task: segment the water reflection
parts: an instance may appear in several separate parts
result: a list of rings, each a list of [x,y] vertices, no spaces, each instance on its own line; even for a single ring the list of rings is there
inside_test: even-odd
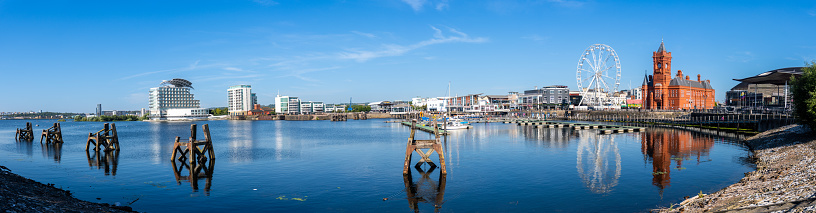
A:
[[[100,150],[101,151],[86,150],[86,154],[89,166],[91,168],[95,167],[98,169],[102,169],[104,166],[104,173],[107,177],[107,175],[111,175],[116,176],[119,158],[119,150],[106,151]]]
[[[534,126],[525,126],[521,128],[522,134],[527,139],[527,142],[536,145],[541,146],[545,148],[553,148],[566,149],[569,145],[571,138],[571,134],[575,134],[578,131],[573,131],[569,128],[538,128]]]
[[[198,180],[201,179],[205,179],[205,188],[204,186],[205,193],[208,197],[212,182],[212,177],[214,170],[215,159],[207,161],[206,163],[197,163],[192,164],[192,168],[187,162],[183,161],[179,161],[173,160],[172,163],[175,179],[179,185],[184,181],[190,182],[192,188],[194,192],[199,189]],[[186,168],[187,172],[183,172]],[[184,177],[182,174],[188,175]]]
[[[645,133],[641,133],[641,151],[648,159],[652,164],[653,177],[652,184],[658,187],[662,193],[663,189],[670,186],[671,180],[672,161],[676,162],[674,168],[679,171],[685,169],[682,165],[684,159],[688,160],[693,156],[698,164],[701,162],[701,157],[708,156],[709,150],[714,144],[714,139],[690,132],[671,129],[655,129]]]
[[[611,192],[613,188],[617,185],[621,174],[621,157],[617,144],[614,139],[613,135],[602,135],[587,131],[578,131],[581,136],[579,137],[577,153],[577,167],[578,173],[584,184],[592,192],[598,194]]]
[[[431,165],[427,172],[420,166],[418,165],[414,167],[421,176],[421,178],[416,182],[413,181],[412,172],[403,175],[406,194],[409,206],[414,212],[419,212],[419,204],[420,202],[432,204],[435,212],[438,212],[444,202],[444,198],[446,183],[446,176],[440,172],[437,180],[432,179],[430,175],[437,167]]]
[[[56,162],[60,162],[61,161],[62,147],[62,143],[44,143],[46,144],[41,144],[42,154],[43,152],[43,157],[48,158],[54,158],[52,159]]]
[[[29,157],[33,156],[33,145],[32,141],[28,140],[18,140],[20,141],[16,141],[17,150],[19,153],[28,155]]]
[[[253,122],[251,121],[230,120],[228,124],[229,126],[229,153],[230,151],[229,158],[231,162],[247,162],[252,161],[255,156],[255,151],[253,141]]]

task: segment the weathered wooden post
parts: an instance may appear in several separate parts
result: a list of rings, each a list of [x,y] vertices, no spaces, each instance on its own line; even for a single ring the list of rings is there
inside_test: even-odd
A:
[[[429,140],[416,140],[415,138],[416,120],[412,120],[411,125],[411,133],[407,144],[405,158],[403,174],[407,174],[410,173],[409,167],[412,157],[413,152],[415,151],[420,154],[421,158],[416,164],[415,166],[419,166],[423,163],[427,163],[433,167],[437,166],[433,162],[429,157],[431,153],[435,151],[438,155],[441,166],[441,173],[446,175],[446,168],[443,150],[440,143],[440,137],[438,133],[438,126],[434,122],[435,132],[435,139]],[[423,149],[427,149],[427,151],[423,151]]]
[[[22,129],[18,128],[17,129],[15,136],[15,140],[24,140],[29,141],[33,140],[33,131],[32,126],[30,122],[26,122],[26,128]]]
[[[187,142],[181,142],[179,137],[175,137],[173,152],[171,156],[171,161],[179,160],[183,161],[187,159],[187,154],[190,154],[189,159],[189,163],[194,166],[197,163],[204,163],[208,161],[208,156],[211,161],[215,159],[215,156],[211,139],[208,124],[204,124],[202,127],[205,139],[203,140],[197,140],[196,128],[197,124],[191,124],[191,136]],[[176,158],[177,153],[182,155]],[[183,149],[180,147],[182,146],[186,147]]]
[[[94,133],[89,133],[88,138],[86,142],[86,151],[90,149],[90,145],[94,143],[94,150],[99,151],[101,146],[106,150],[104,151],[118,150],[120,149],[117,130],[116,129],[115,123],[104,123],[103,129]]]
[[[51,127],[42,131],[41,139],[41,143],[43,142],[43,138],[45,138],[46,144],[53,143],[63,143],[63,140],[61,132],[61,127],[60,123],[53,123],[55,124]]]

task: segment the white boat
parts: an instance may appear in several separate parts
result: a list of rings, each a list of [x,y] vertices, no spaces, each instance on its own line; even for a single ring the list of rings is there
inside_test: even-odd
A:
[[[472,127],[467,123],[469,122],[460,119],[450,118],[444,125],[442,124],[438,124],[440,128],[440,129],[449,130],[467,129]]]

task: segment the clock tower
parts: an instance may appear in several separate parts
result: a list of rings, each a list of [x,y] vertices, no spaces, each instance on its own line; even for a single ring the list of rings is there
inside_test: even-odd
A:
[[[657,88],[657,85],[668,86],[671,80],[671,52],[667,52],[662,41],[659,48],[656,52],[653,52],[653,56],[654,84]]]

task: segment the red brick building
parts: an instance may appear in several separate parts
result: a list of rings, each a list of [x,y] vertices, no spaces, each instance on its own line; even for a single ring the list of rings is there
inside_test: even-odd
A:
[[[672,79],[671,68],[671,52],[667,52],[662,41],[659,50],[653,53],[653,75],[645,76],[642,87],[643,95],[643,109],[672,110],[701,109],[712,109],[715,105],[714,97],[715,91],[711,86],[709,80],[701,80],[699,73],[696,80],[691,80],[689,76],[684,76],[682,71],[678,70],[676,75]]]

